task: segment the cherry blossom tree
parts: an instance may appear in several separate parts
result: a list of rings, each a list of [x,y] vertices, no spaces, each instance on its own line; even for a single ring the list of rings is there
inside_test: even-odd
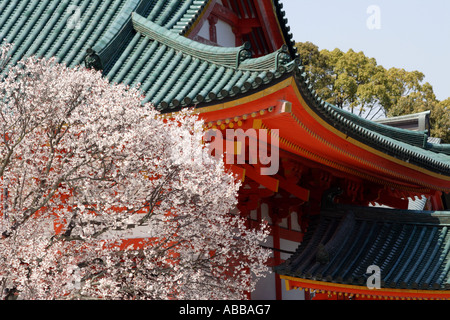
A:
[[[27,58],[12,67],[6,63],[10,44],[1,46],[0,55],[0,188],[2,192],[0,208],[0,294],[2,298],[45,299],[241,299],[254,289],[255,281],[267,271],[265,263],[270,254],[260,246],[269,233],[266,225],[250,230],[235,209],[239,183],[231,173],[225,170],[223,162],[211,156],[204,141],[203,123],[191,111],[182,111],[168,119],[159,113],[149,104],[143,104],[139,89],[110,83],[98,72],[81,67],[69,68],[52,59]]]

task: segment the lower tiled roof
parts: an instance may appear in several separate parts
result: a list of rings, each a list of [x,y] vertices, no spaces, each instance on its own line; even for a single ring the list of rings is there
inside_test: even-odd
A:
[[[323,209],[320,216],[313,218],[302,243],[294,254],[283,264],[275,268],[277,273],[291,277],[343,284],[365,286],[367,279],[371,274],[366,273],[369,266],[376,265],[381,269],[381,280],[382,288],[433,290],[450,290],[450,231],[450,212],[433,212],[398,210],[335,205]]]

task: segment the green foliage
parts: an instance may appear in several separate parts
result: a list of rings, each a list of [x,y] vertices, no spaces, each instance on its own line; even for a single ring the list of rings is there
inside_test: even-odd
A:
[[[377,63],[376,59],[367,57],[363,52],[356,52],[350,49],[347,53],[335,48],[333,51],[321,50],[311,42],[296,43],[303,64],[317,93],[326,101],[337,106],[369,119],[375,119],[385,116],[397,116],[431,110],[431,135],[450,143],[450,98],[444,101],[437,100],[432,87],[428,82],[424,82],[425,75],[418,71],[407,71],[403,69],[395,68],[387,69]]]

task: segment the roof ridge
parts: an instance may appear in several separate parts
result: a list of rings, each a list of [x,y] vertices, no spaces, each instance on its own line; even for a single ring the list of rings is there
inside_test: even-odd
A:
[[[430,115],[432,111],[428,110],[426,111],[416,113],[398,116],[384,118],[375,120],[377,122],[382,123],[386,121],[398,120],[402,120],[406,119],[415,118],[418,116],[423,115]]]
[[[434,152],[441,153],[448,155],[450,155],[450,144],[439,144],[427,142],[426,149]]]
[[[295,41],[292,34],[290,26],[288,24],[288,19],[286,18],[286,14],[284,10],[283,9],[283,5],[281,1],[279,0],[272,0],[272,4],[275,10],[279,25],[281,31],[286,44],[288,46],[288,50],[292,58],[298,58],[299,56],[297,49],[295,45]]]
[[[442,225],[450,226],[450,211],[434,211],[401,209],[397,209],[377,207],[368,207],[345,204],[334,204],[326,208],[322,208],[321,213],[322,217],[339,218],[344,218],[350,211],[353,215],[354,219],[359,220],[364,220],[366,219],[375,221],[394,222],[409,224]]]
[[[132,22],[134,30],[143,35],[169,47],[205,61],[211,62],[217,65],[221,65],[237,69],[242,61],[251,57],[250,44],[246,43],[239,47],[220,47],[212,46],[200,43],[175,33],[143,17],[134,11],[132,14]]]
[[[402,128],[398,128],[374,121],[369,120],[361,117],[345,110],[337,107],[327,102],[324,103],[335,112],[352,121],[358,125],[368,130],[376,132],[390,138],[404,142],[421,148],[425,148],[427,144],[428,136],[427,131],[414,131]]]
[[[105,33],[92,48],[95,51],[100,55],[102,62],[104,66],[108,65],[110,61],[113,57],[116,52],[117,43],[115,42],[121,43],[132,28],[130,24],[131,20],[130,14],[135,11],[139,10],[143,4],[144,0],[127,0],[121,11],[111,25],[106,31]]]
[[[260,57],[247,59],[242,62],[239,66],[239,70],[257,71],[266,70],[277,70],[281,66],[288,64],[293,61],[297,61],[295,62],[300,65],[300,61],[296,59],[292,60],[289,53],[289,49],[287,45],[283,45],[277,50],[273,52]]]

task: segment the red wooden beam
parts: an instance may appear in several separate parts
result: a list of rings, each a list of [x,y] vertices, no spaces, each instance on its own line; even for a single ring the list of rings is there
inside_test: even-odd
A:
[[[230,9],[230,7],[229,0],[222,0],[223,5],[228,9]]]
[[[274,11],[273,5],[272,1],[268,0],[255,0],[254,3],[259,20],[263,23],[265,27],[263,29],[266,39],[267,44],[270,46],[271,51],[274,51],[280,48],[284,43],[284,38],[280,30],[276,15]]]
[[[245,19],[246,17],[246,11],[244,7],[244,3],[243,5],[242,0],[236,0],[239,10],[241,18]]]
[[[231,0],[228,2],[231,10],[240,17],[240,14],[238,6],[237,8],[236,0]]]
[[[261,27],[261,22],[256,18],[247,18],[243,19],[240,19],[238,22],[238,26],[244,30],[253,29],[251,28]],[[249,33],[247,32],[242,32],[245,33]]]
[[[278,175],[274,176],[278,179],[280,188],[281,188],[286,191],[300,199],[306,202],[309,201],[310,197],[310,190],[301,187],[295,184],[290,182],[284,178]]]
[[[249,18],[253,18],[256,17],[256,13],[253,7],[249,2],[249,0],[241,0],[244,2],[245,8],[247,12]]]
[[[247,177],[258,183],[268,189],[274,192],[278,192],[279,188],[279,180],[276,179],[272,177],[264,175],[261,175],[259,168],[255,168],[251,165],[243,164],[244,165],[240,165],[244,170],[245,168],[245,173],[246,177]]]
[[[322,293],[341,296],[345,298],[345,294],[354,296],[358,301],[360,298],[385,299],[399,299],[403,300],[418,299],[450,299],[450,292],[443,290],[419,290],[397,289],[393,289],[383,288],[379,290],[373,290],[363,286],[339,284],[291,277],[287,276],[279,276],[286,282],[287,290],[298,289],[310,289],[318,291]]]
[[[213,14],[211,14],[208,19],[210,27],[209,26],[209,31],[210,41],[217,43],[217,32],[216,25],[218,21],[218,17]]]
[[[430,198],[430,199],[432,207],[433,210],[438,211],[442,211],[445,209],[442,197],[442,192],[438,191]]]
[[[213,8],[212,13],[216,16],[221,20],[227,23],[233,27],[237,26],[239,22],[239,18],[236,13],[224,6],[219,3],[216,3]]]
[[[262,50],[263,54],[267,54],[271,52],[270,51],[266,40],[264,34],[262,30],[263,28],[261,27],[257,27],[254,32],[256,33],[262,44]]]

